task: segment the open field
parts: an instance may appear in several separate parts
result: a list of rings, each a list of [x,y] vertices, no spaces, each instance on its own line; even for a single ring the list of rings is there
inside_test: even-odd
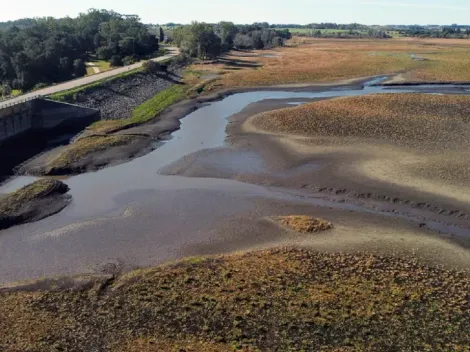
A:
[[[222,74],[218,80],[212,84],[212,89],[232,87],[259,86],[286,84],[313,83],[354,79],[377,75],[392,75],[401,73],[400,80],[421,82],[428,81],[470,81],[470,72],[464,68],[468,67],[470,54],[470,40],[397,38],[393,39],[352,39],[348,40],[334,39],[319,39],[303,37],[294,37],[286,47],[270,51],[260,51],[247,53],[239,52],[232,52],[214,64],[193,65],[192,69],[197,71],[216,72]]]
[[[34,351],[63,350],[86,351],[91,349],[121,352],[146,351],[268,351],[291,350],[352,351],[379,351],[392,350],[407,351],[468,351],[470,322],[469,303],[470,279],[467,274],[419,265],[416,261],[362,254],[331,254],[289,249],[274,250],[216,258],[194,258],[172,265],[143,270],[127,274],[120,278],[87,283],[83,280],[49,280],[50,290],[46,282],[26,286],[26,290],[0,292],[0,317],[0,347],[2,351]]]

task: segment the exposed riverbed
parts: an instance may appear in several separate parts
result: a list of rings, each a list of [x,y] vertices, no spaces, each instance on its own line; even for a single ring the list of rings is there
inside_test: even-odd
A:
[[[351,202],[340,196],[331,196],[321,192],[258,185],[228,179],[232,173],[271,173],[283,178],[321,169],[321,164],[307,163],[276,171],[267,170],[264,158],[256,151],[229,152],[225,143],[228,120],[250,105],[262,101],[276,101],[272,108],[343,96],[416,91],[437,94],[467,94],[470,87],[462,86],[386,87],[374,86],[381,78],[367,83],[363,88],[354,85],[351,89],[330,87],[304,88],[300,91],[260,91],[235,94],[216,102],[210,103],[183,118],[180,129],[172,134],[172,138],[150,153],[127,163],[64,179],[71,189],[73,203],[61,213],[36,223],[19,226],[0,233],[0,282],[14,281],[58,274],[125,270],[140,266],[146,266],[191,255],[222,253],[245,249],[303,242],[263,219],[268,216],[295,213],[309,213],[324,217],[336,224],[336,228],[328,240],[320,238],[314,247],[331,250],[362,249],[380,250],[385,243],[398,252],[411,250],[418,243],[425,257],[441,249],[452,263],[463,267],[470,257],[460,246],[466,246],[465,240],[447,241],[455,234],[465,239],[470,233],[465,219],[458,219],[449,224],[444,216],[439,216],[426,209],[407,209],[383,203],[371,206],[372,202]],[[225,155],[205,156],[205,169],[198,178],[158,174],[165,167],[216,147]],[[9,192],[34,181],[34,177],[17,177],[0,188],[0,193]],[[442,236],[433,235],[428,229],[443,232]],[[409,246],[399,246],[404,240]],[[334,246],[330,239],[338,240]]]

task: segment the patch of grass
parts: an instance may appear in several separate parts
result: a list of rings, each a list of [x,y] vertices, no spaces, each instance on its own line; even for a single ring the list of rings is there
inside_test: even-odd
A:
[[[333,228],[333,225],[329,222],[325,220],[302,215],[301,216],[295,215],[290,216],[286,216],[274,217],[273,220],[282,226],[291,230],[302,233],[314,233],[326,231]]]
[[[11,95],[11,96],[15,97],[21,95],[22,93],[22,91],[18,89],[13,89]]]
[[[354,137],[379,139],[386,142],[408,147],[414,147],[430,151],[436,150],[440,152],[449,149],[459,149],[464,145],[468,145],[470,132],[470,100],[470,96],[447,95],[405,94],[381,94],[365,96],[339,98],[315,102],[297,107],[277,110],[256,115],[251,120],[255,127],[270,132],[322,137]]]
[[[374,256],[366,254],[334,254],[292,249],[272,250],[210,259],[200,262],[185,262],[150,269],[106,283],[99,283],[72,290],[61,289],[21,292],[0,291],[0,347],[1,351],[58,350],[72,350],[76,351],[103,350],[122,352],[147,351],[228,351],[235,349],[247,351],[447,351],[469,351],[470,337],[470,278],[468,274],[425,266],[412,259]]]
[[[88,66],[86,68],[87,75],[91,75],[95,74],[95,72],[93,68],[94,67]]]
[[[69,190],[68,186],[58,180],[46,179],[41,179],[14,192],[8,194],[0,199],[0,216],[9,216],[17,212],[28,203],[32,201],[45,198],[50,196],[53,194],[61,194],[65,193]]]
[[[73,164],[81,160],[91,154],[100,151],[113,147],[129,144],[138,137],[121,135],[111,135],[109,136],[92,136],[80,139],[77,141],[67,146],[57,155],[53,157],[48,161],[47,166],[48,169],[67,169]]]
[[[109,62],[103,60],[99,60],[99,61],[94,62],[95,66],[97,66],[100,70],[100,72],[103,72],[109,70],[111,67]]]
[[[99,132],[103,133],[112,131],[130,126],[142,124],[150,121],[160,114],[167,108],[185,98],[186,86],[177,84],[160,92],[152,98],[137,107],[133,112],[132,117],[127,119],[99,121],[90,126],[88,129],[95,132]]]
[[[91,75],[107,71],[111,69],[110,63],[106,61],[102,60],[94,60],[90,62],[95,66],[88,66],[86,67],[87,71],[87,75]],[[93,67],[95,67],[99,69],[99,70],[100,71],[95,73],[95,71]]]

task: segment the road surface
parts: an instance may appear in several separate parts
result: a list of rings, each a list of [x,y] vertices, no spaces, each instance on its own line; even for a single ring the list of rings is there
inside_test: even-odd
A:
[[[31,92],[0,102],[0,108],[10,105],[16,104],[29,99],[40,96],[46,96],[85,85],[107,78],[115,76],[133,69],[142,67],[144,61],[118,68],[108,71],[61,83],[42,89]],[[178,48],[174,47],[168,47],[169,54],[151,60],[158,62],[166,60],[179,54]]]

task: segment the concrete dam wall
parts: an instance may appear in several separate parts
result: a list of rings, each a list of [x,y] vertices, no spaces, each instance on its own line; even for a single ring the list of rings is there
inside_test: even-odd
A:
[[[22,163],[44,151],[69,142],[73,137],[93,122],[100,120],[100,111],[71,104],[58,102],[46,99],[38,98],[10,106],[0,108],[0,182],[15,173],[15,169]]]
[[[28,132],[35,132],[42,133],[63,127],[71,127],[75,125],[79,128],[100,119],[100,111],[71,104],[63,103],[41,98],[39,98],[15,105],[6,107],[0,110],[0,144],[15,139]]]

